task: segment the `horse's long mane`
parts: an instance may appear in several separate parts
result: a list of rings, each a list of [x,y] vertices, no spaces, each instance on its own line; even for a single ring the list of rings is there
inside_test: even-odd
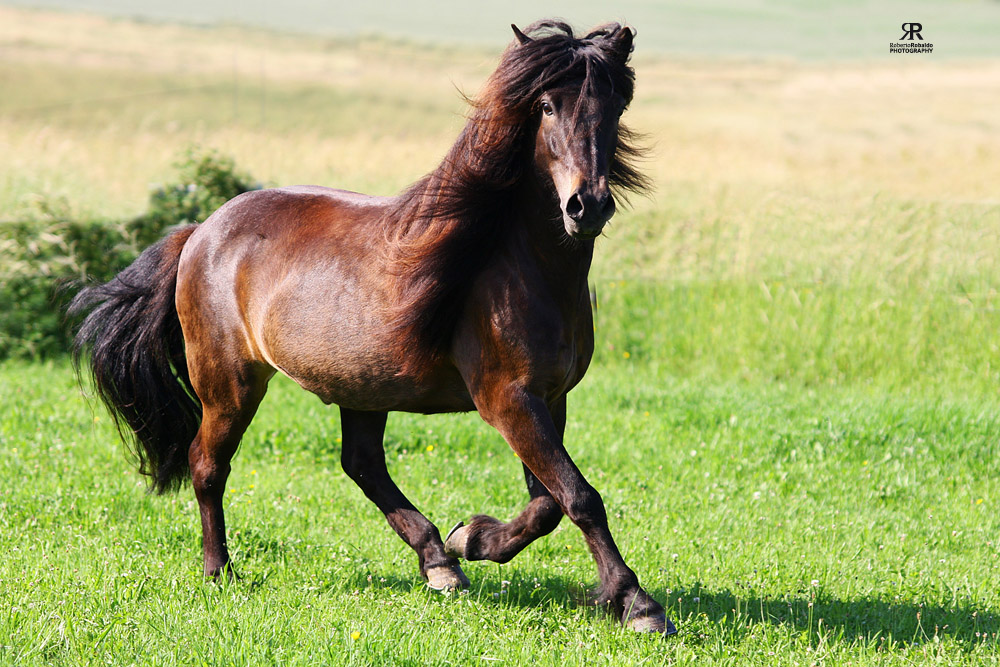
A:
[[[583,37],[576,37],[568,24],[556,21],[540,21],[523,30],[528,41],[515,40],[503,53],[499,64],[478,97],[469,100],[471,111],[466,125],[440,166],[398,196],[399,207],[385,220],[392,265],[400,280],[402,291],[397,323],[415,333],[422,346],[417,355],[434,356],[448,347],[474,278],[509,232],[518,201],[513,192],[533,165],[534,136],[537,130],[541,93],[562,84],[580,84],[580,98],[597,94],[599,84],[608,85],[630,103],[634,93],[634,70],[627,64],[629,53],[617,53],[615,36],[627,28],[616,23],[598,27]],[[634,166],[634,160],[642,156],[632,132],[620,124],[617,145],[609,170],[609,183],[617,198],[626,199],[629,192],[643,192],[650,184]]]

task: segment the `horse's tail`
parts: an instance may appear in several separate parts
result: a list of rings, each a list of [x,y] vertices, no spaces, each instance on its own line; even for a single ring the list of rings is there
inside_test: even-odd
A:
[[[83,355],[89,350],[89,367],[97,393],[108,408],[123,439],[138,459],[139,472],[151,478],[151,488],[159,493],[176,488],[189,475],[188,450],[200,424],[202,409],[193,390],[187,370],[183,336],[175,305],[176,282],[181,249],[197,226],[191,225],[176,230],[147,249],[128,267],[106,284],[87,287],[77,294],[69,308],[70,315],[87,313],[75,336],[73,359],[79,376]]]

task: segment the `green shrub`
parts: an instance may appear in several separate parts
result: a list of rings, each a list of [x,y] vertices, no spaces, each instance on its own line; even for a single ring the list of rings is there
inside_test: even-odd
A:
[[[178,163],[179,183],[154,189],[150,196],[148,212],[128,222],[125,229],[141,249],[159,239],[167,228],[177,225],[202,221],[231,198],[253,189],[259,189],[260,185],[251,183],[250,177],[237,171],[232,159],[213,152],[201,153],[192,150],[187,153],[185,159]]]
[[[0,223],[0,358],[43,358],[66,353],[72,337],[72,324],[64,315],[66,306],[79,286],[86,283],[107,281],[134,259],[142,249],[159,239],[167,229],[176,225],[201,221],[233,196],[260,187],[236,169],[232,159],[210,152],[189,151],[177,165],[178,183],[157,188],[151,193],[147,212],[133,219],[124,221],[73,221],[57,207],[40,206],[41,213],[36,220]]]

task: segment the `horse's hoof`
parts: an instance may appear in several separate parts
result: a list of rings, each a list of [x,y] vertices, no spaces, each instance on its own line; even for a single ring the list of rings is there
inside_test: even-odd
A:
[[[449,532],[446,537],[444,544],[445,553],[455,558],[464,558],[469,535],[469,527],[462,522],[458,522]]]
[[[626,626],[631,630],[642,633],[657,633],[666,636],[677,634],[677,629],[670,619],[666,618],[664,612],[650,616],[629,619]]]
[[[470,581],[459,566],[457,564],[453,566],[442,566],[431,568],[426,572],[427,586],[434,590],[445,592],[467,589],[470,585]]]

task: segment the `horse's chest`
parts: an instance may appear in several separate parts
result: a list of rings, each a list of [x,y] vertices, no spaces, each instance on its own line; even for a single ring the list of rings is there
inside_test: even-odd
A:
[[[593,353],[593,323],[586,325],[586,329],[582,326],[568,327],[558,344],[554,377],[557,394],[564,394],[574,387],[581,381],[589,366]]]
[[[564,394],[580,382],[589,366],[593,352],[593,323],[588,300],[574,308],[540,299],[536,293],[507,301],[510,307],[495,308],[490,314],[490,335],[481,338],[482,349],[479,356],[485,373],[493,373],[498,382],[512,382],[529,385],[537,393],[554,397]]]

